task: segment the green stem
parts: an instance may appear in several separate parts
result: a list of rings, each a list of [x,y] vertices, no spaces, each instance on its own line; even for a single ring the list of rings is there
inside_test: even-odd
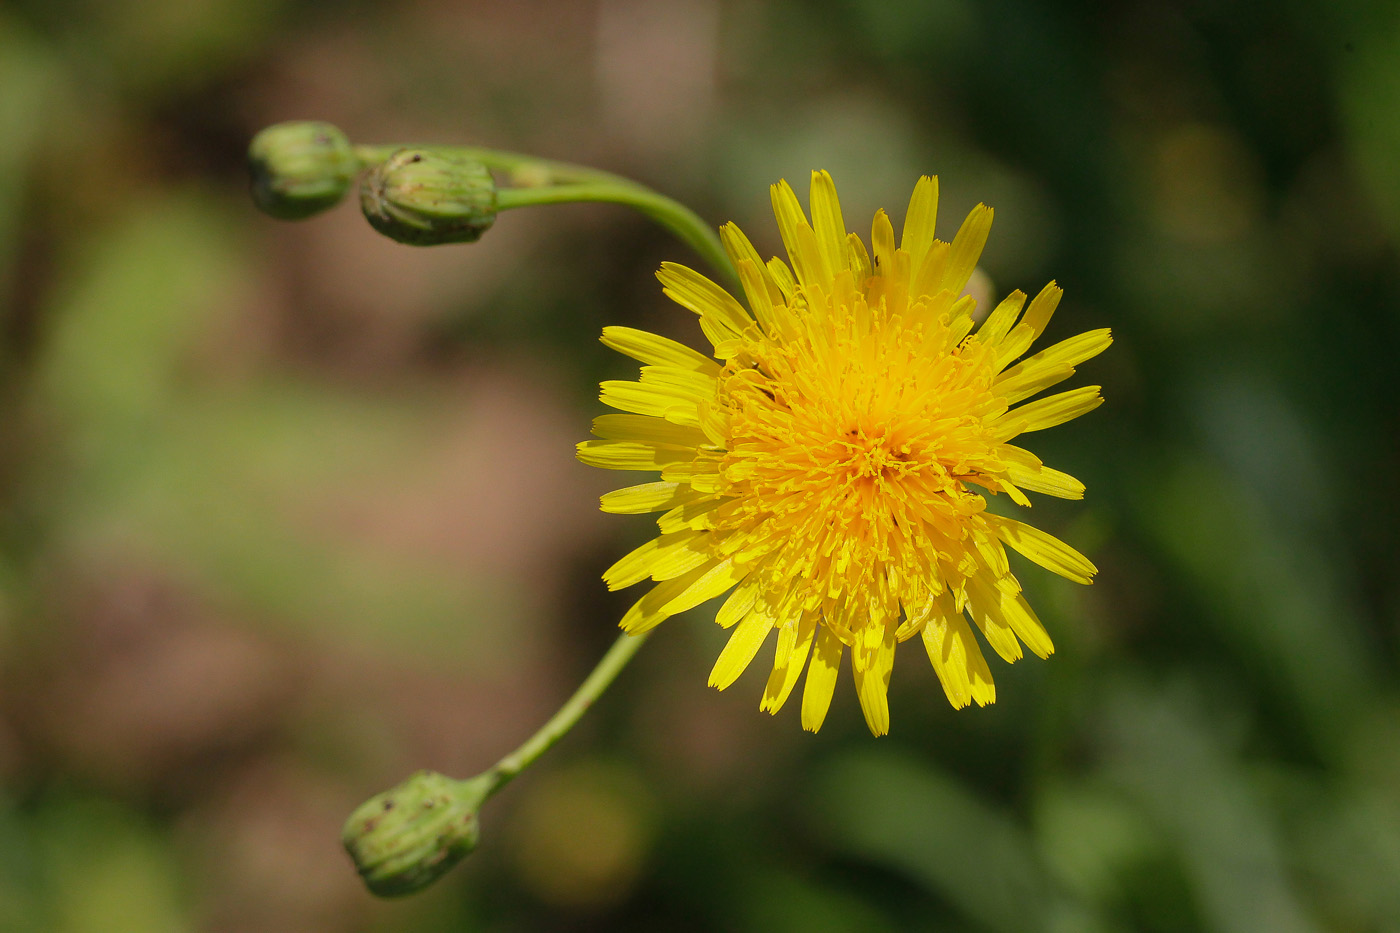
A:
[[[582,716],[609,686],[646,640],[650,633],[645,632],[637,635],[622,634],[566,703],[532,736],[515,750],[502,758],[478,778],[487,780],[487,788],[482,798],[493,794],[531,764],[569,732]]]
[[[431,146],[425,148],[446,150],[481,163],[490,169],[503,173],[514,187],[502,187],[497,194],[497,210],[540,205],[586,202],[613,203],[633,208],[668,230],[692,248],[726,279],[727,285],[738,289],[739,280],[714,228],[688,207],[630,179],[590,167],[486,148]],[[367,167],[383,161],[403,146],[388,145],[356,145],[354,151],[362,166]]]
[[[738,288],[739,282],[715,230],[693,211],[676,201],[635,183],[604,181],[574,183],[535,188],[506,188],[497,192],[497,205],[499,210],[538,205],[587,202],[607,202],[631,207],[666,228],[693,249],[714,268],[725,276],[729,285]]]

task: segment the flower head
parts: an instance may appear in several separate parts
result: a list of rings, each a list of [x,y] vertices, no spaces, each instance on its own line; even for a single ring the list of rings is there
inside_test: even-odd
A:
[[[686,267],[667,263],[658,274],[668,297],[697,314],[715,359],[666,338],[625,327],[604,328],[603,343],[644,363],[639,381],[604,381],[600,400],[622,412],[595,419],[595,440],[579,444],[581,461],[610,469],[660,471],[662,480],[605,494],[601,508],[614,513],[662,512],[659,536],[622,558],[603,575],[611,589],[657,581],[620,621],[627,632],[643,632],[669,617],[732,590],[716,619],[733,633],[710,674],[711,686],[729,687],[776,630],[776,656],[760,707],[776,713],[805,671],[802,726],[815,732],[827,716],[842,656],[849,652],[860,704],[873,734],[889,731],[887,692],[896,644],[919,634],[953,707],[994,701],[993,681],[968,619],[1006,662],[1022,657],[1021,643],[1043,658],[1054,649],[1008,565],[1004,544],[1071,581],[1090,583],[1095,566],[1070,546],[1027,524],[986,511],[986,493],[1029,507],[1026,490],[1077,500],[1085,487],[1012,443],[1019,435],[1064,423],[1100,405],[1099,386],[1079,388],[1012,407],[1073,374],[1075,367],[1112,343],[1108,329],[1081,334],[1021,360],[1048,323],[1062,291],[1052,282],[1021,313],[1027,296],[1014,291],[976,327],[974,298],[962,294],[988,237],[993,211],[978,204],[950,244],[934,238],[938,180],[923,176],[916,185],[898,246],[887,214],[875,213],[871,250],[845,226],[829,174],[813,172],[810,223],[786,181],[772,187],[773,206],[791,265],[774,258],[765,264],[736,225],[721,228],[723,243],[740,276],[748,308],[719,286]]]

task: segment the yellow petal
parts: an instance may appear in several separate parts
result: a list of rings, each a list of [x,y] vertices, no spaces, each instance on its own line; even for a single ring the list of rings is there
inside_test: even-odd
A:
[[[793,258],[793,268],[800,283],[810,291],[815,288],[824,288],[831,281],[832,277],[814,231],[809,224],[803,222],[796,228],[795,235],[799,245],[798,255]]]
[[[861,288],[872,273],[872,269],[869,256],[864,243],[856,233],[850,233],[847,237],[847,253],[846,262],[853,275],[853,280],[857,288]]]
[[[972,329],[976,322],[971,313],[976,309],[976,299],[972,296],[967,294],[953,303],[949,311],[951,322],[947,342],[949,347],[957,347]],[[945,289],[935,296],[935,301],[951,295],[951,292]]]
[[[717,379],[711,375],[677,367],[658,365],[643,365],[640,370],[639,382],[644,385],[655,386],[665,386],[698,401],[707,401],[714,398],[717,387]]]
[[[1063,290],[1052,280],[1042,290],[1031,303],[1024,317],[1023,321],[1031,326],[1036,337],[1043,333],[1063,294]]]
[[[806,664],[817,626],[816,619],[808,614],[789,627],[793,633],[784,653],[784,639],[779,640],[779,655],[775,660],[775,664],[766,686],[760,709],[774,715],[781,709],[790,695]]]
[[[737,268],[742,261],[752,262],[760,274],[768,304],[780,303],[784,300],[782,291],[752,244],[739,227],[731,222],[723,225],[720,229],[721,241],[731,261]],[[755,296],[749,295],[750,301],[755,301]]]
[[[824,171],[813,171],[809,199],[813,228],[829,274],[834,275],[847,267],[847,231],[842,216],[839,201],[834,183],[829,173]]]
[[[759,589],[757,582],[751,577],[748,581],[738,586],[717,612],[716,621],[722,628],[729,628],[748,615],[755,605]]]
[[[1032,344],[1035,336],[1032,327],[1023,323],[1018,323],[1001,343],[997,351],[995,368],[999,373],[1014,360],[1021,356]]]
[[[600,497],[600,506],[602,511],[613,514],[643,514],[648,512],[668,510],[698,497],[692,490],[678,483],[654,482],[623,488],[606,493]]]
[[[872,226],[872,242],[875,263],[874,274],[888,276],[892,274],[895,266],[894,256],[895,252],[894,235],[892,225],[884,210],[880,209],[876,211]]]
[[[679,461],[664,465],[661,470],[661,478],[666,481],[688,483],[698,491],[711,492],[716,491],[721,465],[716,453],[700,451],[692,459]]]
[[[1026,490],[1068,499],[1082,499],[1085,491],[1084,484],[1070,475],[1043,465],[1041,461],[1028,451],[1008,444],[998,448],[999,455],[1007,464],[1006,477],[1012,482]]]
[[[1097,570],[1094,564],[1076,550],[1056,537],[1033,526],[1010,518],[984,513],[985,518],[1003,541],[1027,558],[1053,572],[1079,583],[1089,584]]]
[[[733,684],[753,660],[761,647],[773,625],[772,619],[764,613],[756,611],[745,616],[735,629],[715,663],[709,676],[708,685],[723,690]]]
[[[1006,476],[996,478],[997,486],[1008,495],[1015,504],[1024,507],[1029,508],[1032,504],[1015,482]],[[673,464],[663,468],[662,475],[667,478],[667,473],[676,469]]]
[[[819,730],[828,712],[837,680],[840,662],[844,648],[840,639],[825,626],[821,626],[815,637],[815,649],[808,665],[802,702],[801,715],[802,727],[808,731],[815,732]]]
[[[790,268],[777,257],[774,257],[765,265],[787,302],[793,300],[796,292],[796,281]]]
[[[656,275],[663,286],[663,292],[678,304],[732,332],[734,336],[741,336],[753,321],[737,300],[724,289],[706,277],[684,266],[664,261]]]
[[[975,617],[983,623],[983,630],[992,646],[1009,661],[1020,658],[1021,652],[1018,644],[1014,652],[1015,658],[1007,657],[1002,648],[993,639],[992,631],[997,632],[996,639],[1004,641],[1008,632],[1013,633],[1034,653],[1041,658],[1048,657],[1054,650],[1050,637],[1023,597],[1018,593],[1009,592],[994,581],[978,574],[969,581],[971,607]]]
[[[719,366],[715,361],[680,343],[649,332],[622,326],[603,327],[601,342],[613,349],[644,363],[673,366],[714,375],[719,372]]]
[[[969,277],[976,266],[988,237],[993,218],[993,210],[984,204],[978,204],[968,215],[952,242],[948,260],[938,290],[945,288],[958,294],[966,287]]]
[[[1010,405],[1063,380],[1075,372],[1074,367],[1106,350],[1113,343],[1110,329],[1105,328],[1079,334],[1043,350],[1001,373],[993,385],[998,395],[1004,396]]]
[[[748,574],[748,569],[727,558],[708,567],[700,568],[703,572],[684,589],[665,603],[664,608],[668,615],[682,612],[724,593],[741,581]]]
[[[654,416],[635,414],[606,414],[595,418],[593,422],[593,434],[604,440],[628,441],[694,448],[707,444],[707,439],[702,431],[695,427],[679,425]]]
[[[610,590],[617,590],[637,583],[652,575],[656,569],[675,565],[680,557],[680,563],[689,563],[684,569],[663,578],[673,578],[691,570],[703,563],[712,562],[703,549],[696,546],[706,532],[685,531],[679,533],[664,535],[643,544],[617,561],[603,573],[603,579]]]
[[[695,501],[676,506],[658,519],[658,527],[665,534],[686,530],[710,530],[713,526],[713,512],[724,504],[726,500],[713,497],[701,497]]]
[[[998,346],[1014,324],[1026,299],[1025,293],[1015,290],[1000,302],[987,318],[977,332],[978,340],[984,344],[991,346]]]
[[[858,697],[868,727],[874,736],[887,734],[889,729],[888,686],[893,663],[895,640],[895,625],[886,625],[882,645],[873,653],[868,666],[862,669],[860,665],[853,664]]]
[[[787,250],[790,262],[799,282],[805,285],[823,282],[830,278],[814,233],[803,212],[794,191],[786,181],[782,180],[771,187],[770,192],[774,211],[779,227],[780,235]]]
[[[769,295],[766,281],[771,281],[771,277],[764,278],[766,271],[759,272],[764,268],[747,259],[741,259],[735,264],[741,283],[756,319],[765,332],[771,335],[776,333],[774,314],[774,302]]]
[[[974,700],[983,706],[995,701],[995,689],[991,673],[968,623],[962,613],[954,612],[945,600],[938,600],[923,629],[922,637],[931,662],[952,706],[961,709]]]
[[[917,276],[920,267],[934,239],[939,193],[937,176],[922,176],[916,184],[910,200],[901,237],[900,248],[910,255],[913,273]]]
[[[673,464],[688,462],[695,457],[695,449],[671,445],[627,441],[598,440],[577,443],[576,458],[587,465],[608,469],[643,471],[662,470]]]
[[[974,527],[971,531],[971,537],[975,547],[986,565],[998,576],[1003,576],[1010,572],[1004,549],[994,536]],[[989,519],[993,517],[988,513],[984,513]]]
[[[1022,648],[1009,621],[1001,611],[1001,593],[994,583],[988,583],[975,575],[967,583],[968,608],[983,635],[1000,657],[1008,663],[1013,663],[1023,656]]]
[[[939,240],[935,240],[914,275],[910,292],[910,299],[914,300],[920,297],[935,297],[942,287],[943,274],[946,269],[950,248],[950,244]],[[950,300],[957,295],[950,290],[948,294]]]
[[[649,630],[667,618],[720,594],[741,580],[745,570],[736,570],[731,559],[721,561],[699,567],[682,576],[658,584],[634,604],[623,617],[619,625],[627,632],[637,634]]]
[[[1018,636],[1032,652],[1042,659],[1047,657],[1054,652],[1054,647],[1049,635],[1023,595],[1018,593],[1014,595],[1001,591],[1002,599],[1001,609],[1007,621]]]
[[[1098,407],[1103,402],[1099,386],[1085,386],[1034,401],[1006,413],[994,422],[997,440],[1004,441],[1023,433],[1046,429],[1076,418]]]

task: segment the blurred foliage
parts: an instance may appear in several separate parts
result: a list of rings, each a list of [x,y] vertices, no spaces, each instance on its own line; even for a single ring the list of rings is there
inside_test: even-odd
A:
[[[522,3],[13,0],[0,13],[0,925],[14,931],[733,930],[1400,932],[1400,491],[1400,313],[1400,9],[1393,3],[1237,0],[1178,4],[939,0],[532,0]],[[647,326],[695,343],[694,323],[662,299],[650,274],[662,259],[694,260],[642,220],[603,206],[511,213],[475,246],[415,251],[375,237],[350,206],[296,226],[263,219],[248,201],[242,152],[260,127],[293,117],[331,120],[357,140],[482,143],[631,173],[777,249],[765,185],[830,168],[852,219],[902,207],[919,172],[942,175],[944,237],[979,199],[998,209],[985,267],[1001,292],[1055,278],[1068,290],[1051,338],[1112,325],[1118,343],[1080,379],[1104,384],[1108,405],[1043,441],[1045,459],[1088,482],[1085,503],[1037,502],[1041,523],[1087,551],[1103,570],[1092,589],[1024,573],[1059,652],[998,669],[998,704],[955,713],[914,650],[893,679],[894,735],[872,741],[845,686],[821,735],[800,734],[795,708],[771,721],[756,711],[760,674],[719,695],[703,686],[719,635],[702,609],[670,624],[572,738],[486,810],[481,848],[437,889],[412,901],[377,903],[360,890],[336,837],[352,805],[418,767],[473,774],[526,735],[592,666],[624,605],[596,577],[646,526],[593,511],[607,480],[572,462],[600,379],[627,371],[595,342],[604,323]]]

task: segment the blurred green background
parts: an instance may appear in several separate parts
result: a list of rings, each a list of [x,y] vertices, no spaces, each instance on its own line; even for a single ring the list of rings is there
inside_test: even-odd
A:
[[[9,0],[0,10],[0,931],[60,933],[619,930],[1400,932],[1400,603],[1397,599],[1400,439],[1400,5],[1327,0],[1174,3],[1007,0],[520,0],[511,4],[444,0]],[[248,201],[242,152],[259,127],[293,117],[332,120],[359,142],[469,142],[593,164],[636,176],[777,251],[766,185],[828,167],[859,230],[879,205],[901,214],[919,173],[942,175],[944,238],[979,199],[998,210],[984,265],[1001,293],[1058,279],[1068,292],[1048,339],[1111,325],[1118,343],[1075,380],[1104,385],[1105,407],[1036,441],[1041,456],[1089,483],[1085,503],[1036,502],[1037,522],[1085,550],[1103,570],[1090,589],[1030,567],[1021,576],[1059,646],[1049,662],[994,663],[999,701],[989,709],[950,710],[916,644],[902,653],[892,685],[893,735],[870,738],[846,673],[824,731],[802,734],[795,702],[773,721],[757,711],[763,664],[722,695],[703,686],[722,637],[705,608],[667,624],[575,734],[487,807],[481,849],[428,895],[386,904],[364,894],[338,846],[338,825],[356,802],[422,766],[464,776],[487,766],[544,720],[603,652],[632,593],[606,594],[598,573],[648,532],[648,520],[600,515],[595,497],[618,479],[575,463],[600,380],[634,371],[595,342],[603,324],[645,326],[700,344],[694,320],[662,298],[651,274],[662,259],[696,262],[684,248],[622,208],[579,206],[508,213],[478,245],[415,251],[375,236],[350,205],[300,225],[263,218]]]

